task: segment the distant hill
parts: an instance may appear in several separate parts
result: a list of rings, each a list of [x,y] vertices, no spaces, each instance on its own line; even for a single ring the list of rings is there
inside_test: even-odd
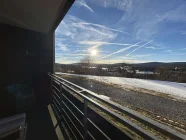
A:
[[[145,63],[133,64],[133,66],[140,67],[154,68],[163,67],[186,67],[186,62],[175,62],[169,63],[155,62],[148,62],[150,63]]]
[[[168,63],[158,62],[151,62],[147,63],[141,63],[131,64],[123,63],[107,64],[90,64],[97,67],[108,67],[113,66],[111,67],[122,66],[126,66],[126,65],[128,66],[142,68],[149,68],[154,69],[160,67],[185,67],[186,69],[186,62],[172,62]],[[56,63],[56,65],[61,66],[78,66],[82,65],[80,63],[68,64],[60,64]]]

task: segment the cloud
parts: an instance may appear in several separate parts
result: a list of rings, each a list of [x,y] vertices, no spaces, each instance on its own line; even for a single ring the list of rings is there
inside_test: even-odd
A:
[[[152,46],[148,46],[144,48],[151,49],[156,49],[156,48]]]
[[[186,3],[178,1],[173,0],[169,0],[169,2],[162,2],[162,0],[151,1],[145,0],[76,0],[75,6],[82,7],[77,10],[70,11],[70,14],[74,14],[75,16],[67,14],[61,23],[58,27],[56,31],[56,51],[60,54],[56,56],[59,60],[60,56],[69,57],[65,59],[70,61],[70,57],[75,61],[79,61],[80,58],[88,54],[90,49],[96,48],[98,51],[100,48],[98,59],[105,62],[107,61],[104,59],[109,59],[109,61],[116,62],[120,61],[121,62],[125,59],[132,61],[141,58],[150,57],[149,52],[160,52],[161,57],[168,56],[164,59],[168,59],[170,55],[176,54],[171,48],[175,44],[170,44],[170,43],[175,35],[175,33],[179,33],[185,35],[184,24],[186,21]],[[142,47],[147,48],[143,51],[142,49],[137,55],[133,55],[138,50],[142,48]],[[97,11],[104,13],[108,11],[109,15],[105,15],[97,13]],[[88,16],[84,16],[81,9],[85,12],[87,11]],[[125,54],[127,54],[124,59],[118,57]],[[110,16],[114,16],[114,20],[110,20]],[[183,46],[182,41],[177,44]],[[179,46],[180,52],[186,49],[184,48],[180,49]],[[155,40],[153,41],[148,44],[149,40]],[[75,12],[79,11],[82,13],[72,13]],[[147,52],[147,54],[141,54],[141,53]],[[157,60],[160,58],[152,58]],[[113,50],[118,50],[114,52]],[[113,14],[117,14],[116,16]]]
[[[87,35],[86,38],[89,34],[88,33],[89,31],[90,35],[96,34],[97,36],[110,39],[116,38],[114,37],[117,35],[109,30],[111,29],[105,30],[105,27],[99,27],[97,26],[96,28],[94,27],[90,24],[83,24],[80,22],[78,23],[72,23],[72,26],[80,30],[82,30],[87,31]]]
[[[161,49],[165,49],[165,47],[154,47],[154,46],[147,46],[147,47],[145,47],[146,49],[161,50]],[[155,45],[159,46],[158,44]],[[160,46],[162,46],[160,45]]]
[[[64,52],[69,51],[68,47],[64,44],[59,42],[56,42],[56,50],[66,51]]]
[[[85,0],[76,0],[75,3],[75,5],[84,7],[85,8],[92,12],[94,12],[91,7],[87,4]]]
[[[55,43],[56,47],[55,51],[57,55],[56,56],[56,61],[60,59],[61,61],[60,57],[73,57],[71,58],[78,57],[75,61],[79,61],[80,57],[84,57],[82,56],[88,55],[88,47],[89,49],[97,47],[101,45],[111,45],[109,44],[116,45],[122,45],[122,46],[126,45],[126,46],[131,44],[113,43],[109,43],[114,39],[115,39],[118,34],[119,33],[123,33],[122,31],[108,27],[103,25],[91,23],[74,16],[70,15],[67,15],[57,28],[55,34]],[[107,51],[102,51],[98,50],[99,52],[99,56],[103,55],[100,53],[104,53]],[[85,50],[83,46],[88,46],[87,51]],[[78,49],[77,46],[82,46]]]
[[[157,54],[138,54],[140,55],[129,56],[132,57],[137,58],[141,58],[148,57],[156,55]]]
[[[56,51],[61,51],[65,52],[69,51],[68,45],[62,42],[64,42],[64,39],[56,36],[55,39],[55,51],[58,52]]]
[[[182,56],[186,55],[186,52],[170,52],[172,53],[164,54],[164,56],[177,56],[180,57],[178,56]],[[183,59],[180,61],[186,61],[186,58],[185,60]],[[173,58],[175,57],[172,57]],[[184,58],[184,57],[183,56],[183,58]],[[176,61],[176,60],[175,59],[175,61]],[[170,57],[170,58],[171,58],[171,57]]]
[[[127,32],[126,32],[119,30],[107,27],[103,25],[91,23],[85,22],[80,23],[78,24],[87,25],[91,25],[97,27],[103,28],[106,29],[117,32],[123,33],[129,35],[131,35]]]
[[[152,42],[153,40],[150,41],[140,46],[127,54],[125,55],[128,56],[132,53],[138,50],[148,44]]]
[[[154,11],[154,15],[158,18],[162,17],[160,16],[156,13]]]
[[[78,62],[77,61],[71,58],[67,57],[60,57],[62,58],[57,58],[55,59],[55,63],[66,64],[70,64]]]
[[[58,63],[68,64],[72,63],[76,63],[77,62],[85,56],[90,55],[86,53],[73,53],[69,52],[65,53],[61,52],[56,52],[55,55],[55,62]]]
[[[186,48],[181,48],[183,49],[179,49],[182,50],[186,50]]]
[[[181,34],[186,35],[186,31],[181,31]]]
[[[171,50],[166,50],[165,52],[170,53],[174,52]]]
[[[69,51],[69,49],[64,45],[60,46],[59,45],[59,50],[65,51]]]
[[[73,57],[82,56],[86,56],[90,54],[86,53],[65,53],[61,55],[63,55],[64,56],[69,57]]]
[[[117,8],[117,9],[126,11],[127,10],[130,8],[131,8],[132,4],[132,0],[89,0],[92,2],[98,4],[98,5],[103,7],[106,8]]]
[[[143,0],[137,1],[139,0],[132,0],[131,4],[131,8],[128,9],[130,10],[125,11],[123,15],[119,21],[118,22],[118,26],[122,27],[125,26],[132,32],[130,32],[137,40],[141,40],[145,41],[153,39],[154,37],[158,37],[161,33],[165,34],[169,32],[169,33],[174,31],[180,27],[176,25],[176,29],[174,28],[170,28],[168,32],[165,27],[167,22],[175,23],[180,22],[185,23],[186,21],[186,3],[184,2],[177,1],[173,0],[168,0],[170,1],[166,5],[162,4],[162,0],[151,1]]]
[[[97,24],[96,25],[92,23],[87,22],[76,17],[71,15],[67,15],[62,22],[61,22],[56,31],[56,35],[57,35],[61,37],[76,43],[82,41],[108,41],[112,40],[117,37],[118,31],[115,30],[105,26]]]
[[[107,64],[122,63],[132,63],[130,64],[137,63],[141,63],[150,62],[146,60],[140,60],[139,58],[137,59],[134,57],[129,57],[123,56],[125,57],[118,56],[120,57],[116,57],[113,59],[106,59],[96,60],[95,63],[102,64]]]
[[[74,52],[76,53],[81,52],[87,52],[87,50],[75,50]]]
[[[185,19],[186,13],[185,15],[186,9],[185,10],[186,6],[185,4],[183,4],[181,5],[175,9],[168,12],[164,15],[164,19],[173,21],[178,22],[186,22],[186,17]]]
[[[186,53],[182,52],[184,53],[172,53],[169,55],[178,55],[176,56],[186,55]]]
[[[96,45],[94,46],[108,45],[113,45],[124,46],[128,46],[133,44],[118,43],[107,42],[97,41],[81,41],[78,43],[86,45],[94,45],[92,46]],[[137,46],[139,45],[134,45]]]

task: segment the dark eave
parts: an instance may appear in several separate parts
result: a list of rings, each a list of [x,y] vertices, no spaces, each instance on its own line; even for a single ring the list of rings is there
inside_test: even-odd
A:
[[[2,0],[4,1],[0,1],[0,23],[2,23],[27,29],[46,34],[54,31],[57,27],[70,8],[74,1],[75,0],[33,0],[29,1],[23,0]]]

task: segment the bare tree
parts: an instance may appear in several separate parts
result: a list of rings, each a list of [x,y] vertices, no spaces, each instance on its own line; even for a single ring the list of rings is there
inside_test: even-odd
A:
[[[81,65],[84,67],[89,67],[93,61],[94,60],[90,57],[92,56],[86,56],[80,60]]]

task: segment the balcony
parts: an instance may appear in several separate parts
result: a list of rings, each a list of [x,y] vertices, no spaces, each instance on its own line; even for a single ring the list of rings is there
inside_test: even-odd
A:
[[[65,0],[53,1],[35,0],[29,1],[17,0],[13,1],[8,0],[0,2],[0,22],[1,54],[0,93],[0,139],[10,139],[9,135],[11,135],[11,139],[42,140],[40,139],[49,140],[106,140],[141,139],[171,139],[182,140],[186,139],[186,136],[180,132],[167,126],[140,114],[135,111],[108,100],[101,98],[97,94],[68,81],[54,74],[47,74],[50,73],[54,73],[54,61],[55,57],[54,40],[54,34],[55,30],[75,0]],[[24,104],[20,104],[23,110],[16,111],[17,103],[21,103],[20,101],[10,97],[8,92],[4,91],[9,85],[23,84],[28,86],[35,99],[33,102],[31,101],[30,107],[26,107],[27,99],[22,100]],[[23,92],[24,96],[27,92]]]
[[[52,101],[51,106],[58,121],[58,124],[62,130],[67,130],[66,135],[73,139],[103,139],[107,140],[116,139],[132,139],[169,139],[167,138],[176,139],[186,139],[186,136],[170,127],[160,123],[156,121],[146,117],[126,107],[117,104],[111,101],[100,98],[97,94],[90,91],[72,83],[56,75],[51,74],[50,77],[51,77]]]
[[[130,139],[146,139],[150,140],[163,139],[171,139],[182,140],[186,139],[185,135],[169,126],[162,124],[143,115],[135,111],[106,99],[102,98],[97,94],[79,86],[64,79],[54,74],[48,74],[51,79],[51,84],[50,88],[51,90],[52,102],[48,105],[40,106],[36,104],[32,106],[32,108],[26,111],[26,115],[23,114],[10,117],[0,120],[0,138],[13,138],[19,137],[25,140],[40,139],[53,140],[55,139],[64,140],[115,140],[117,136],[117,140]]]

